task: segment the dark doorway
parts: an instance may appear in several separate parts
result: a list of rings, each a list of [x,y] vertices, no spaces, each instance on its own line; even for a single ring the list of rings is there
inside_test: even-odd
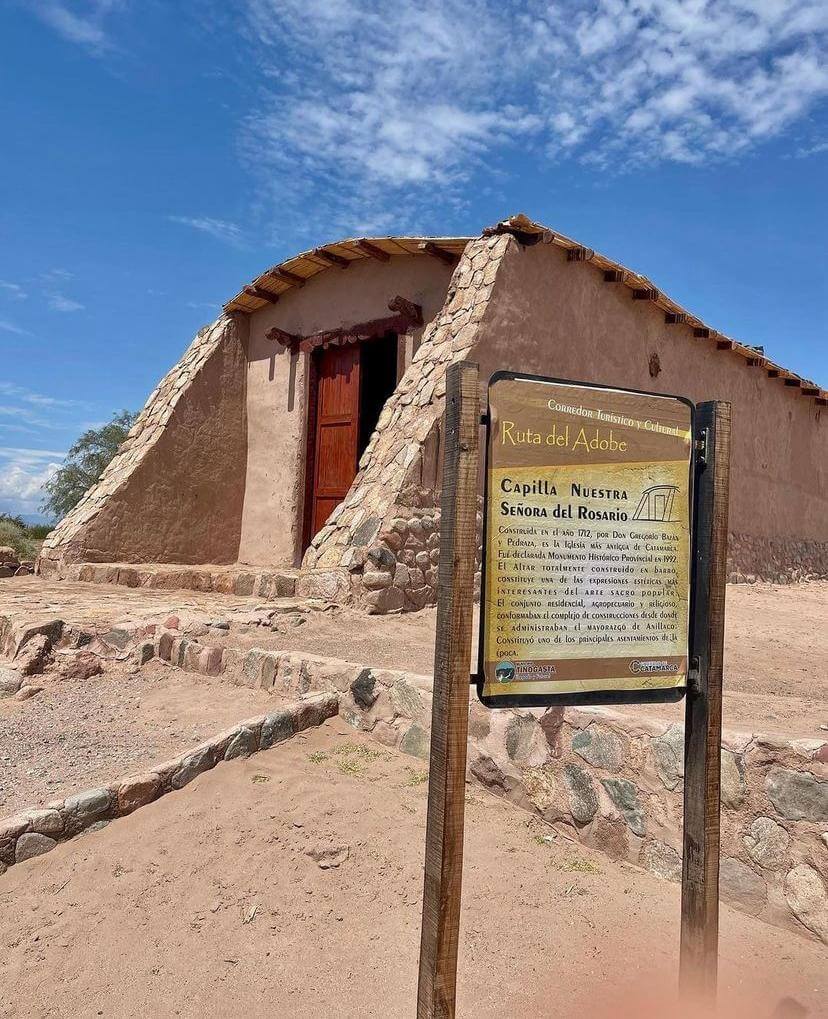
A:
[[[309,459],[307,476],[310,483],[306,498],[304,547],[321,529],[335,508],[344,498],[357,472],[359,460],[369,441],[385,402],[395,389],[397,378],[397,336],[390,332],[380,337],[359,343],[316,350],[312,357],[312,376],[308,444]]]
[[[375,428],[384,404],[395,389],[397,380],[397,333],[390,332],[377,339],[361,343],[361,379],[358,459],[361,457]]]

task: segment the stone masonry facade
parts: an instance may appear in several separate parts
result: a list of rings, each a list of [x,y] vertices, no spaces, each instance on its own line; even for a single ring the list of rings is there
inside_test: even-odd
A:
[[[348,496],[317,535],[306,553],[296,593],[352,601],[375,613],[419,609],[436,601],[437,565],[439,554],[439,459],[440,425],[445,399],[447,366],[470,357],[491,297],[500,263],[509,246],[518,243],[509,235],[479,238],[469,243],[452,277],[444,308],[426,330],[417,353],[382,412]],[[482,516],[478,513],[478,532],[482,526]]]

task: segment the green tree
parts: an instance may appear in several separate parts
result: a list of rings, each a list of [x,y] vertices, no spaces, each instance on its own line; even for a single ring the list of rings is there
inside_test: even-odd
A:
[[[71,447],[63,464],[43,487],[47,495],[41,507],[41,511],[59,520],[72,510],[91,486],[97,482],[106,467],[110,463],[137,417],[135,412],[123,411],[114,415],[111,421],[99,428],[86,431]]]

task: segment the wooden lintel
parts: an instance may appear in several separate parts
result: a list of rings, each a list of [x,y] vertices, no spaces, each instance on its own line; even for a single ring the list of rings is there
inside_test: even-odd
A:
[[[702,339],[709,339],[712,334],[712,330],[706,327],[695,327],[694,330],[694,337]]]
[[[445,264],[453,267],[457,264],[460,256],[430,241],[426,241],[419,244],[420,249],[441,261]]]
[[[276,327],[272,327],[265,335],[266,338],[272,341],[278,342],[286,347],[293,347],[298,345],[300,341],[300,337],[294,334],[289,333]]]
[[[660,293],[656,288],[637,288],[632,291],[633,300],[656,301],[660,298]]]
[[[269,274],[274,276],[283,281],[297,287],[303,287],[307,281],[304,277],[285,269],[279,267],[275,267],[269,270]]]
[[[566,259],[570,262],[587,262],[594,258],[595,250],[580,246],[568,249]]]
[[[801,388],[802,384],[801,380],[792,378],[786,378],[784,381],[785,386]]]
[[[274,304],[279,301],[279,295],[256,285],[243,286],[243,292],[248,295],[268,302]]]
[[[686,324],[688,317],[686,313],[672,312],[665,312],[665,323],[671,325]]]
[[[411,325],[423,325],[422,306],[410,301],[399,295],[397,295],[388,302],[388,307],[390,311],[395,312],[410,319]]]
[[[390,260],[390,254],[363,238],[356,242],[362,252],[372,258],[385,262]]]
[[[312,254],[332,266],[343,269],[347,269],[351,265],[351,260],[324,248],[318,248],[313,250]]]
[[[619,269],[610,269],[604,271],[603,277],[605,282],[610,283],[623,283],[626,278],[626,271]]]
[[[734,341],[727,339],[719,339],[717,342],[717,349],[722,350],[728,350],[733,349],[734,345]]]

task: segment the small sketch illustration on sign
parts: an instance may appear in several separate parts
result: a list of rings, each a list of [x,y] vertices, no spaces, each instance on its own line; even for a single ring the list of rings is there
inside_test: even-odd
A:
[[[665,523],[672,521],[672,512],[675,495],[678,490],[676,486],[668,485],[656,485],[645,490],[642,495],[634,514],[633,519],[637,521],[648,521]]]

